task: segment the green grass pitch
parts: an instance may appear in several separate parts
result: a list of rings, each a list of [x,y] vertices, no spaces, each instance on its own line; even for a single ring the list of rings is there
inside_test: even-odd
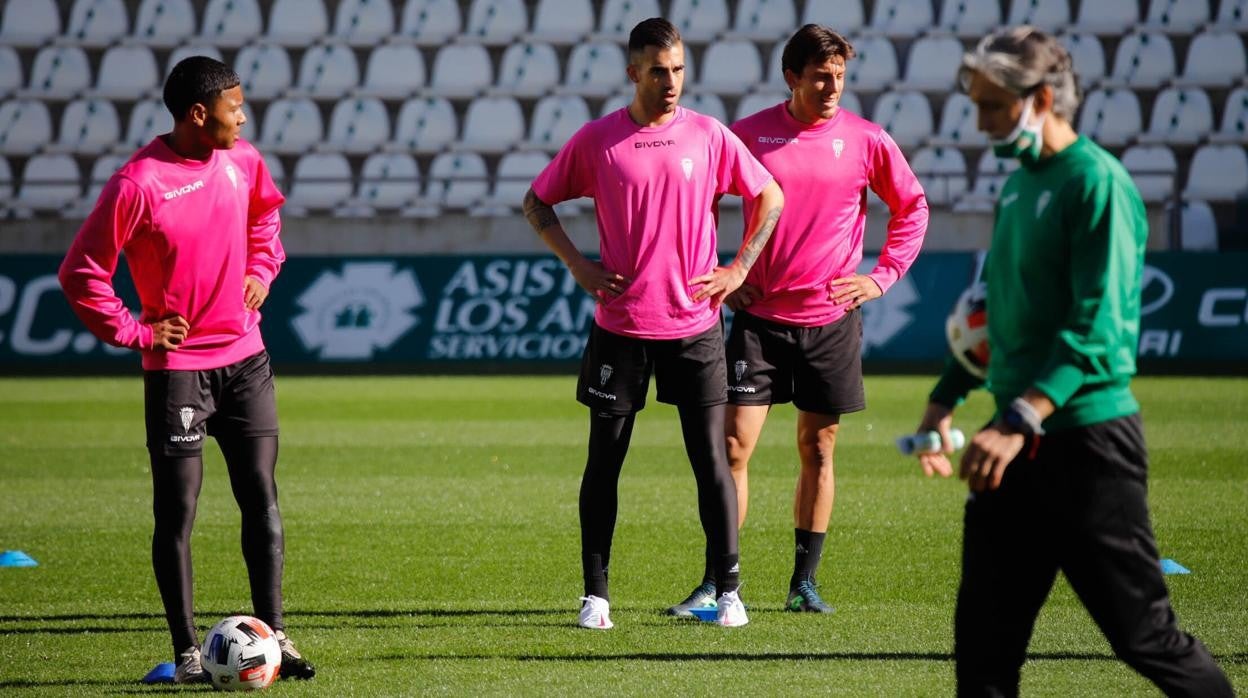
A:
[[[321,671],[312,683],[281,682],[269,691],[282,695],[725,695],[952,695],[951,622],[958,574],[963,483],[922,478],[914,461],[897,455],[891,440],[915,426],[931,377],[868,377],[868,411],[845,418],[837,454],[837,501],[819,582],[837,612],[827,618],[782,613],[791,561],[794,413],[788,405],[775,409],[752,467],[750,517],[742,534],[743,596],[751,610],[751,625],[732,630],[660,616],[698,581],[702,546],[694,489],[673,408],[653,403],[641,413],[624,471],[612,574],[614,630],[602,634],[574,628],[580,585],[576,502],[588,415],[573,399],[569,377],[278,377],[283,432],[278,481],[287,534],[286,599],[289,631]],[[40,566],[0,569],[0,692],[6,695],[155,694],[176,689],[140,686],[137,679],[171,654],[149,562],[150,483],[143,441],[141,379],[0,379],[0,549],[24,549]],[[1167,578],[1181,624],[1209,645],[1241,693],[1248,687],[1248,378],[1143,378],[1136,381],[1152,456],[1151,507],[1161,552],[1194,572]],[[1119,662],[1061,579],[1038,621],[1022,685],[1026,695],[1154,695],[1150,685]],[[222,616],[250,609],[235,508],[219,452],[210,444],[194,539],[197,618],[201,633]],[[957,423],[969,431],[988,416],[988,398],[980,393],[963,408]]]

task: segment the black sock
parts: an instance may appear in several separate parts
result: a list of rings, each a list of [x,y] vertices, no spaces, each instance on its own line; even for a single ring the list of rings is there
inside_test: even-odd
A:
[[[739,587],[739,554],[726,554],[718,556],[715,579],[718,594],[734,591]]]
[[[800,529],[795,529],[795,547],[794,568],[790,583],[790,589],[795,588],[800,582],[808,580],[814,582],[822,554],[822,547],[827,533],[817,533]]]
[[[704,573],[701,584],[705,585],[708,584],[714,586],[716,585],[716,572],[715,557],[712,553],[708,544],[705,553]]]
[[[583,557],[584,587],[586,596],[596,596],[605,600],[609,600],[607,573],[607,568],[604,564],[603,556],[599,554],[590,554]]]

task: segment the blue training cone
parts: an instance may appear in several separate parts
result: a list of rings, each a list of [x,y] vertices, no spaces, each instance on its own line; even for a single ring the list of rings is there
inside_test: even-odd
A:
[[[1192,571],[1172,559],[1161,559],[1161,569],[1162,573],[1167,575],[1174,574],[1190,574]]]
[[[15,550],[7,550],[0,554],[0,567],[33,567],[39,565],[36,561],[23,551]]]
[[[707,606],[690,609],[691,613],[699,620],[713,622],[717,620],[717,615],[718,611],[716,606]]]
[[[171,662],[164,662],[157,665],[143,677],[142,683],[147,684],[172,683],[174,679],[175,665]]]

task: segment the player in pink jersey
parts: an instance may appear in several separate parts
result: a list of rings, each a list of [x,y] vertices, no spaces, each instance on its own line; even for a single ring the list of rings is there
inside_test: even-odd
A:
[[[164,85],[164,101],[175,119],[174,129],[141,149],[111,177],[60,266],[59,280],[75,313],[103,342],[140,351],[144,370],[145,420],[153,483],[153,567],[171,634],[175,660],[174,682],[206,681],[193,616],[190,536],[202,479],[202,448],[205,435],[213,434],[222,450],[242,520],[242,543],[255,615],[275,629],[282,650],[282,677],[311,678],[315,672],[284,633],[281,584],[284,559],[284,536],[274,476],[278,449],[278,425],[272,371],[259,330],[260,308],[285,257],[278,238],[282,197],[257,149],[238,138],[246,121],[240,77],[219,61],[198,55],[178,62]],[[136,320],[114,291],[112,278],[123,251],[143,308]]]
[[[849,41],[827,28],[811,24],[798,30],[783,49],[782,68],[792,99],[740,120],[732,128],[782,185],[787,205],[774,235],[745,282],[727,301],[736,312],[727,350],[730,379],[726,432],[732,473],[736,481],[740,523],[745,523],[748,495],[748,464],[772,404],[793,402],[798,411],[797,446],[801,464],[795,495],[795,560],[786,610],[830,613],[833,609],[816,593],[815,576],[833,505],[834,489],[833,455],[841,415],[865,408],[861,361],[862,304],[882,295],[910,267],[920,250],[929,217],[924,191],[895,143],[881,127],[839,107],[847,61],[855,55]],[[873,270],[866,275],[855,273],[862,259],[868,188],[877,193],[891,211],[886,243]],[[700,586],[671,612],[682,614],[715,594],[708,572]],[[745,212],[752,215],[754,203],[745,201]]]
[[[727,387],[719,304],[742,283],[773,230],[784,201],[778,185],[734,134],[715,120],[677,106],[684,80],[684,47],[676,28],[661,17],[641,21],[630,33],[628,76],[635,86],[633,103],[586,125],[575,134],[533,183],[523,202],[526,217],[583,288],[599,300],[584,357],[576,395],[591,411],[588,457],[579,495],[585,596],[578,623],[583,627],[610,629],[607,572],[616,517],[618,480],[638,409],[643,409],[651,371],[656,375],[657,400],[678,406],[686,449],[697,481],[700,518],[707,537],[708,562],[719,587],[717,620],[725,627],[749,622],[737,592],[739,578],[736,497],[725,451],[723,424]],[[754,203],[740,252],[729,267],[717,267],[714,197],[737,190]],[[589,261],[571,243],[551,206],[578,197],[594,198],[602,261]]]

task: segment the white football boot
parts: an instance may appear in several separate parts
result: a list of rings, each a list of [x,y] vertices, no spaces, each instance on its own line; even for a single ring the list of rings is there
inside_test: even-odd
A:
[[[609,616],[609,602],[605,599],[591,595],[580,598],[584,603],[580,610],[578,621],[578,625],[583,628],[599,630],[604,630],[612,628],[613,624]]]
[[[717,615],[716,622],[723,627],[738,627],[746,625],[748,621],[745,607],[740,598],[737,589],[721,594],[717,602]]]

